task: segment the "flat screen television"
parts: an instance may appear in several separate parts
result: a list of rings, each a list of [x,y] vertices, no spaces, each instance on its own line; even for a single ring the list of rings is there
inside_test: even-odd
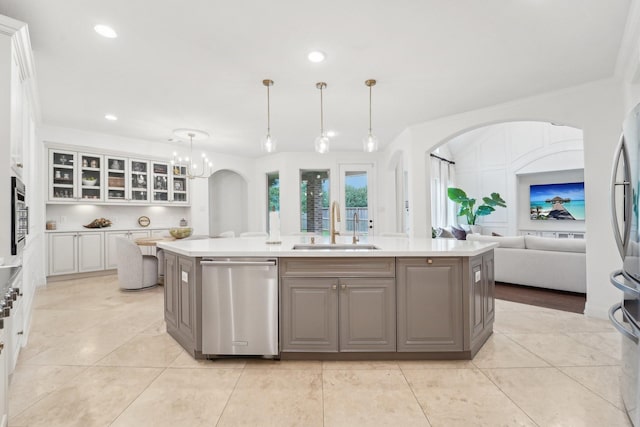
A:
[[[552,184],[530,185],[530,216],[531,220],[585,220],[584,182],[576,182],[572,183],[558,183]]]

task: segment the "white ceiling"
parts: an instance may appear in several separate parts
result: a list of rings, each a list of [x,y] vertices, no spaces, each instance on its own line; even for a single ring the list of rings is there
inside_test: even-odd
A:
[[[313,140],[319,133],[319,93],[314,84],[320,80],[329,83],[325,93],[325,128],[338,132],[331,145],[334,151],[359,151],[368,127],[368,89],[363,82],[372,77],[379,81],[373,89],[373,128],[383,147],[411,124],[612,76],[631,0],[604,1],[600,0],[363,0],[310,2],[303,0],[266,1],[262,0],[137,0],[0,0],[0,13],[28,23],[34,54],[44,124],[88,130],[154,141],[167,141],[173,128],[188,127],[202,129],[212,134],[204,143],[212,151],[255,157],[261,155],[258,142],[266,130],[266,90],[261,81],[267,77],[276,81],[271,90],[271,127],[280,151],[313,151]],[[120,36],[115,39],[103,39],[92,30],[98,22],[112,26]],[[305,55],[315,48],[327,53],[327,60],[320,64],[309,63]],[[106,112],[119,116],[117,123],[104,120]]]

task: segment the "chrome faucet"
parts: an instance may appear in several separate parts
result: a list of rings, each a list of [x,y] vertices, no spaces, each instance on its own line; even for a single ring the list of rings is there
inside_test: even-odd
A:
[[[357,212],[354,212],[353,221],[354,232],[353,234],[352,243],[355,244],[359,241],[359,239],[357,235],[357,231],[359,227],[359,217]]]
[[[330,244],[336,244],[335,236],[339,234],[335,227],[335,222],[340,222],[340,208],[338,202],[334,201],[331,206],[330,213]]]

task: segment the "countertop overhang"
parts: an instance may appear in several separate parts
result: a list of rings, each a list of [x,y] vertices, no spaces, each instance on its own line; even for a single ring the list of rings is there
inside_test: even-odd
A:
[[[338,236],[337,243],[342,246],[349,245],[349,249],[304,249],[294,250],[293,246],[299,244],[310,244],[311,237],[306,236],[283,236],[280,243],[275,244],[267,243],[267,239],[263,237],[237,238],[211,238],[178,240],[171,242],[158,242],[157,247],[188,257],[323,257],[413,257],[446,256],[471,257],[479,255],[497,247],[498,243],[447,239],[409,238],[383,237],[360,237],[360,243],[352,245],[350,236]],[[329,237],[315,237],[315,244],[322,245],[329,244]],[[369,245],[373,244],[380,249],[366,250],[358,247],[365,244]]]

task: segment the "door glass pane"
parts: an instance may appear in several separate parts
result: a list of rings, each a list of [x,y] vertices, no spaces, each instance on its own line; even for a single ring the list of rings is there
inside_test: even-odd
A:
[[[100,182],[102,161],[101,156],[87,155],[81,155],[81,193],[80,197],[83,199],[101,199],[101,191],[102,183]]]
[[[114,201],[122,201],[126,200],[126,189],[125,185],[126,165],[126,159],[117,157],[106,157],[107,171],[107,199]]]
[[[312,232],[327,235],[329,234],[329,170],[300,170],[300,199],[301,205],[300,209],[301,215],[301,231]]]
[[[279,212],[280,210],[279,178],[279,172],[267,173],[267,217],[269,212],[274,211]]]
[[[345,212],[346,216],[345,220],[346,230],[351,231],[355,230],[359,233],[366,233],[368,230],[368,184],[366,171],[346,171],[344,180],[345,186],[344,190],[345,194]]]

